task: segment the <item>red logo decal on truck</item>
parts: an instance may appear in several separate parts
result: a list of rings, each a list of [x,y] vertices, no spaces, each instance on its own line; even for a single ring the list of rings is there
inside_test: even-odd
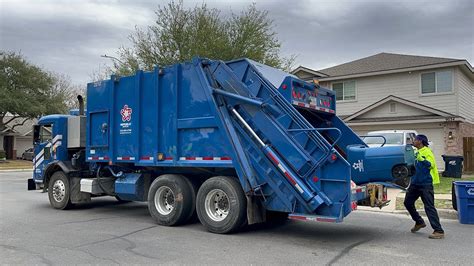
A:
[[[129,121],[131,120],[132,108],[129,108],[128,105],[124,105],[124,107],[122,108],[120,112],[122,117],[122,121],[124,122]]]

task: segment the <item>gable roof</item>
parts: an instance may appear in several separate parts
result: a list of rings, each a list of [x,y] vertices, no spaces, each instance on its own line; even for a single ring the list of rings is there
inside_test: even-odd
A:
[[[37,120],[38,119],[27,119],[19,117],[20,118],[15,118],[12,122],[5,126],[5,127],[0,133],[5,134],[10,134],[17,135],[26,136],[31,133],[34,124],[36,124]],[[13,130],[12,126],[16,124],[21,124],[17,126],[15,126]],[[8,116],[6,117],[10,117],[12,116]]]
[[[460,119],[463,120],[461,117],[444,111],[437,109],[424,105],[411,101],[405,99],[394,95],[390,95],[368,106],[363,108],[357,112],[344,118],[344,122],[350,122],[360,116],[371,111],[372,110],[388,102],[392,101],[397,102],[428,112],[433,114],[433,116],[413,117],[404,117],[403,120],[414,119],[421,119],[432,118],[435,116],[439,118],[452,118],[458,120]],[[396,118],[380,118],[383,120],[399,120],[402,118],[398,117]],[[368,121],[373,119],[363,119]]]
[[[467,75],[474,79],[474,70],[467,60],[461,59],[434,57],[409,55],[389,53],[381,53],[353,61],[332,67],[316,71],[301,66],[291,72],[295,74],[298,72],[304,72],[312,75],[320,81],[327,81],[350,78],[396,73],[408,71],[415,71],[436,68],[457,66],[462,67],[466,74]]]
[[[297,73],[301,71],[301,72],[305,72],[314,75],[316,77],[328,77],[328,75],[319,71],[316,71],[314,70],[300,65],[295,69],[290,72],[292,74],[297,75]]]

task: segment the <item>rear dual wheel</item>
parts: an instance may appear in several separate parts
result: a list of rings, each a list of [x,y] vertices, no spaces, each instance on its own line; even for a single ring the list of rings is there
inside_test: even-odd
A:
[[[161,225],[172,226],[182,224],[188,221],[195,212],[196,192],[196,188],[186,177],[179,175],[166,174],[161,176],[154,180],[150,187],[148,197],[148,206],[150,214],[157,223]]]
[[[218,176],[206,180],[201,186],[198,192],[196,202],[196,209],[199,220],[205,226],[208,231],[215,233],[230,233],[239,229],[246,222],[246,197],[239,182],[236,178],[224,176]]]
[[[215,233],[230,233],[237,230],[246,224],[246,212],[247,204],[245,195],[238,180],[233,177],[219,176],[208,179],[201,185],[197,194],[198,186],[182,175],[174,175],[169,174],[158,177],[151,185],[148,196],[148,205],[149,211],[154,220],[159,224],[168,226],[179,225],[191,220],[196,212],[201,223],[206,227],[208,231]]]

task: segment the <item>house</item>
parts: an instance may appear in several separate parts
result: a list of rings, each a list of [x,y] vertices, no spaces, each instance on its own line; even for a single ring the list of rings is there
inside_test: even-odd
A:
[[[385,53],[380,53],[375,55],[321,70],[314,70],[300,66],[291,72],[301,78],[308,81],[318,80],[321,86],[330,88],[336,92],[337,107],[337,113],[356,133],[363,135],[369,131],[393,129],[413,129],[427,136],[433,143],[433,148],[439,168],[444,169],[444,163],[441,155],[464,155],[464,171],[474,171],[474,75],[473,68],[468,61],[461,59],[444,58]]]
[[[28,119],[22,124],[24,118],[15,118],[12,122],[8,123],[4,128],[0,130],[0,150],[4,150],[6,153],[6,159],[12,159],[21,158],[23,152],[27,149],[33,147],[33,124],[35,124],[37,120],[35,119]],[[8,121],[8,114],[4,119],[4,121]]]

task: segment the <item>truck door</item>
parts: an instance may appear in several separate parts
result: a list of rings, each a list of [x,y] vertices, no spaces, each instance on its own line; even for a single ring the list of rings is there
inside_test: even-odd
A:
[[[34,125],[34,155],[33,164],[34,168],[33,175],[33,179],[37,182],[41,183],[43,180],[43,172],[46,166],[52,159],[51,153],[51,149],[53,138],[53,124],[46,124],[44,125]]]

